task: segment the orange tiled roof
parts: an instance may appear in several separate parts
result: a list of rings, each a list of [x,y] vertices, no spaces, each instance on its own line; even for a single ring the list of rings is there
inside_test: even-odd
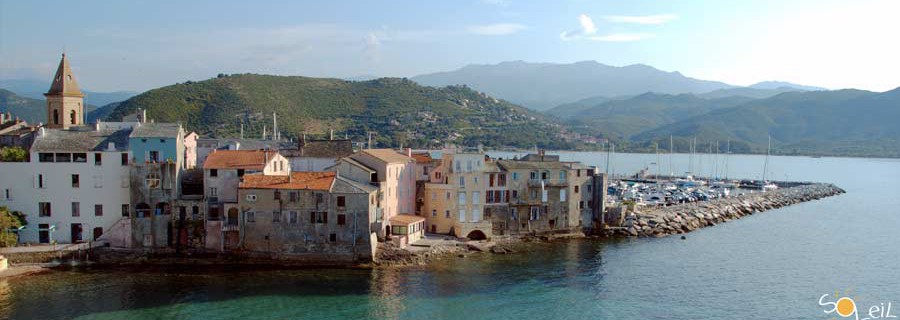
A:
[[[243,176],[243,182],[241,182],[239,188],[244,189],[281,189],[304,190],[316,190],[329,191],[336,177],[336,172],[291,172],[290,176],[277,176],[257,174],[247,175]]]
[[[204,169],[241,169],[262,170],[265,166],[267,159],[271,159],[277,152],[273,151],[253,150],[219,150],[208,154],[203,166]]]
[[[426,152],[424,153],[414,153],[412,154],[412,158],[418,163],[429,163],[433,160],[430,154]]]

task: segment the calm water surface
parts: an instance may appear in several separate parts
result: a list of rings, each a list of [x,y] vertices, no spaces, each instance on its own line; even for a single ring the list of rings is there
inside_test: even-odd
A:
[[[824,293],[849,293],[861,308],[891,301],[896,315],[900,313],[900,161],[879,159],[772,157],[769,176],[781,179],[833,182],[847,190],[848,194],[762,213],[688,234],[686,241],[675,237],[610,241],[574,241],[532,245],[533,253],[509,255],[478,255],[433,266],[400,270],[182,270],[174,269],[138,270],[80,269],[0,281],[0,318],[27,319],[150,319],[169,318],[192,319],[356,319],[360,318],[417,319],[832,319],[817,303]],[[611,158],[615,173],[631,173],[656,161],[661,172],[685,172],[692,161],[696,172],[714,173],[713,157],[704,158],[704,169],[697,169],[699,158],[682,155],[658,160],[655,155],[618,154]],[[762,173],[762,156],[731,156],[727,173],[729,177],[758,178]],[[606,154],[562,153],[562,158],[605,167]],[[719,157],[719,175],[725,175],[724,158]]]

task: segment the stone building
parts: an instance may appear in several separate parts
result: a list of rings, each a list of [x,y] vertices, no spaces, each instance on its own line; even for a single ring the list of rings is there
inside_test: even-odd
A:
[[[131,203],[134,207],[132,218],[132,247],[167,247],[173,244],[171,236],[173,232],[172,220],[174,204],[181,197],[181,175],[183,171],[185,153],[184,140],[185,133],[180,124],[168,123],[136,122],[129,137],[129,146],[132,157],[130,169]]]
[[[203,168],[204,199],[206,200],[206,244],[208,249],[218,250],[223,247],[234,247],[238,242],[236,224],[239,218],[240,212],[238,205],[238,188],[244,176],[257,173],[267,176],[288,176],[291,170],[289,162],[275,150],[215,150],[206,157]]]
[[[316,140],[308,140],[303,136],[297,143],[297,149],[281,149],[280,152],[291,162],[291,166],[294,170],[303,171],[323,171],[327,168],[335,165],[338,159],[353,155],[352,142],[348,139]]]
[[[239,190],[240,219],[226,222],[236,227],[235,236],[239,239],[237,243],[226,242],[225,250],[242,250],[247,253],[273,258],[299,260],[316,263],[371,262],[375,254],[377,239],[371,227],[375,220],[374,202],[377,188],[344,178],[333,172],[292,172],[288,175],[271,175],[255,174],[245,175]]]
[[[59,65],[48,92],[44,94],[47,102],[48,122],[44,125],[48,128],[63,129],[83,125],[85,117],[83,101],[84,94],[80,90],[65,53],[63,53]]]
[[[485,155],[481,153],[468,153],[445,150],[442,155],[441,163],[431,173],[429,182],[424,185],[424,203],[422,212],[425,217],[428,230],[433,233],[447,234],[476,240],[489,238],[492,234],[492,225],[490,219],[485,219],[484,212],[485,183],[484,179],[486,167]]]

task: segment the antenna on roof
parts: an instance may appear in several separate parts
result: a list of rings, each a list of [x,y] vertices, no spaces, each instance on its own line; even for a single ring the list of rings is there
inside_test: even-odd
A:
[[[273,113],[273,140],[277,140],[279,139],[278,134],[277,119],[277,115],[274,111]]]
[[[240,124],[240,139],[244,140],[244,127],[243,120]]]

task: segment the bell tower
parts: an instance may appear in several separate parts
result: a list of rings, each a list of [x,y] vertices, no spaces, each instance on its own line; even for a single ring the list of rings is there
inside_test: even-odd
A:
[[[52,84],[48,92],[44,94],[47,102],[47,120],[46,127],[51,128],[60,128],[67,129],[73,126],[79,126],[83,125],[84,113],[83,99],[84,95],[81,91],[74,76],[65,53],[63,53],[58,69],[53,79]]]

